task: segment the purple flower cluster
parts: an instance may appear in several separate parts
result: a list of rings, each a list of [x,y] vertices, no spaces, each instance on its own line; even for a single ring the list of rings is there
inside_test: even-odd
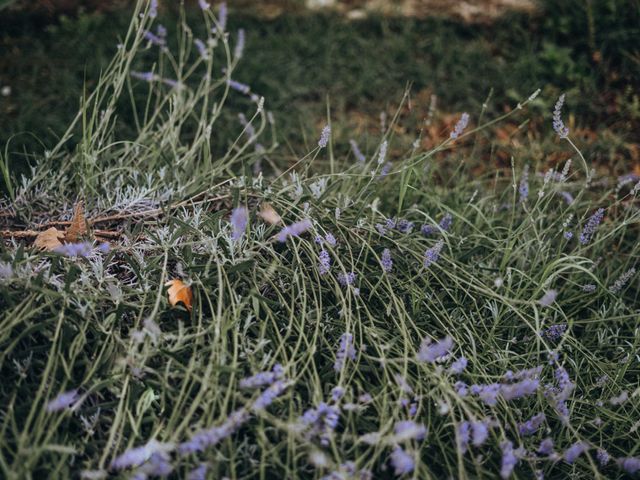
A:
[[[397,421],[394,426],[394,441],[397,443],[408,440],[423,440],[426,436],[427,432],[427,428],[422,424],[417,423],[411,420]]]
[[[270,385],[284,377],[284,369],[280,363],[276,363],[271,371],[267,371],[261,372],[249,377],[240,380],[239,384],[240,388],[258,388],[266,385]]]
[[[81,242],[77,243],[66,243],[56,248],[54,252],[70,257],[85,257],[89,256],[92,252],[92,244],[89,242]]]
[[[187,475],[187,480],[206,480],[206,475],[209,467],[207,463],[202,463],[190,471]]]
[[[545,414],[541,412],[535,415],[531,418],[525,422],[518,425],[518,430],[521,436],[526,436],[531,435],[535,433],[544,422],[546,418]]]
[[[249,419],[249,414],[244,408],[231,413],[228,417],[220,426],[202,430],[193,435],[189,441],[181,443],[178,447],[180,454],[185,455],[205,450],[208,447],[214,446],[224,439],[230,436],[242,426]]]
[[[453,130],[450,134],[450,139],[457,139],[463,132],[468,125],[470,117],[468,113],[464,112],[461,117],[456,124]]]
[[[61,393],[53,399],[49,401],[46,407],[46,412],[51,413],[56,412],[67,409],[71,407],[75,408],[80,405],[76,402],[81,398],[79,394],[78,390],[74,389],[66,392]]]
[[[626,458],[622,458],[617,460],[618,465],[626,472],[632,475],[640,471],[640,459],[633,457],[628,457]]]
[[[545,396],[551,400],[563,423],[568,423],[569,419],[569,410],[566,403],[575,388],[575,384],[571,380],[566,370],[561,366],[557,366],[554,375],[557,384],[556,386],[550,385],[545,386]]]
[[[320,138],[318,142],[318,146],[321,148],[325,148],[328,144],[330,137],[331,133],[331,129],[330,125],[325,125],[322,130]]]
[[[319,255],[319,271],[320,275],[325,275],[330,271],[331,265],[331,258],[329,252],[323,248]]]
[[[458,451],[462,454],[466,453],[468,449],[469,444],[471,436],[471,425],[469,421],[464,421],[456,425],[456,439],[457,447]]]
[[[243,94],[248,95],[250,92],[250,88],[249,86],[245,84],[229,78],[227,81],[229,88]]]
[[[458,375],[462,373],[464,371],[468,364],[468,360],[463,356],[456,360],[452,363],[449,369],[449,373],[454,375]]]
[[[538,302],[541,306],[546,307],[550,306],[556,299],[557,297],[557,291],[552,289],[545,291],[544,295],[538,300]]]
[[[497,405],[498,396],[501,395],[507,401],[509,401],[527,396],[533,395],[540,388],[540,380],[537,378],[541,371],[541,367],[529,369],[514,373],[509,371],[505,376],[505,380],[509,383],[475,384],[470,386],[470,390],[473,395],[477,395],[481,401],[487,405],[492,406]]]
[[[241,28],[240,28],[237,33],[238,36],[234,50],[234,57],[236,60],[240,59],[243,55],[245,44],[245,30]]]
[[[588,450],[589,446],[584,442],[576,442],[566,449],[563,455],[564,460],[569,464],[573,464],[581,454]]]
[[[233,210],[230,218],[230,222],[232,226],[232,239],[236,241],[240,240],[244,234],[248,223],[248,211],[246,207],[242,206],[236,208]]]
[[[556,324],[549,327],[542,332],[542,336],[548,340],[555,341],[561,338],[565,333],[567,329],[567,324]]]
[[[353,335],[350,333],[344,333],[340,338],[339,346],[336,355],[336,359],[334,365],[334,370],[338,372],[342,370],[346,359],[355,360],[356,356],[356,351],[353,340]]]
[[[339,407],[322,402],[315,408],[306,410],[298,422],[307,433],[308,437],[319,437],[321,445],[328,445],[331,437],[339,421],[340,412]]]
[[[166,40],[163,35],[157,34],[159,35],[157,35],[150,31],[145,31],[143,35],[143,38],[148,41],[153,45],[158,46],[165,46],[166,44]],[[158,28],[159,33],[160,32],[167,32],[164,30],[160,30],[160,25]]]
[[[194,43],[198,51],[200,56],[203,60],[208,60],[209,56],[208,50],[206,45],[203,41],[199,39],[194,39]]]
[[[356,144],[355,140],[351,139],[349,142],[352,151],[356,159],[359,163],[364,163],[366,162],[366,158],[359,148],[357,142]]]
[[[632,268],[620,275],[619,277],[609,289],[612,294],[616,294],[620,292],[629,281],[636,273],[636,268]]]
[[[522,176],[519,185],[519,199],[520,203],[524,203],[527,199],[529,194],[529,182],[528,184],[529,167],[527,164],[522,172]]]
[[[514,450],[512,442],[507,440],[501,443],[500,445],[502,452],[502,458],[500,474],[503,479],[506,479],[510,477],[515,467],[519,463],[519,458],[523,453],[521,448]]]
[[[395,476],[400,476],[408,474],[412,472],[415,467],[415,463],[413,457],[407,453],[400,447],[396,446],[392,452],[390,458],[391,463],[394,469]]]
[[[345,272],[347,273],[342,273],[338,274],[337,279],[341,286],[346,287],[353,284],[357,278],[357,274],[353,272]]]
[[[434,246],[426,250],[424,256],[424,261],[423,263],[425,268],[429,267],[433,264],[438,261],[442,249],[444,245],[444,242],[441,238]]]
[[[281,380],[277,380],[261,393],[252,406],[251,409],[254,412],[258,412],[264,410],[273,403],[273,401],[283,393],[289,385],[289,384]]]
[[[553,128],[560,138],[567,138],[569,134],[569,130],[564,124],[561,117],[561,112],[565,99],[565,94],[562,94],[559,98],[555,106],[553,114]]]
[[[447,336],[443,339],[432,343],[431,339],[427,338],[423,341],[417,356],[418,360],[422,362],[435,363],[440,358],[448,354],[454,346],[454,340],[449,336]]]
[[[601,466],[605,466],[609,463],[610,459],[610,457],[609,453],[605,450],[601,448],[599,448],[596,453],[596,457],[598,461]]]
[[[151,467],[157,467],[168,463],[168,455],[175,448],[173,444],[169,443],[162,443],[155,440],[151,440],[146,444],[139,447],[128,449],[111,462],[110,469],[119,470],[135,467],[138,467],[148,462],[152,463]]]
[[[588,220],[581,234],[580,235],[579,240],[582,245],[585,245],[589,243],[593,237],[598,227],[602,221],[604,216],[604,212],[605,212],[603,208],[599,208]]]
[[[382,253],[381,257],[380,262],[382,269],[385,273],[390,273],[393,267],[393,259],[392,261],[390,250],[387,248],[385,248]]]
[[[312,227],[312,223],[310,219],[305,219],[286,226],[279,233],[277,238],[279,242],[284,243],[290,237],[297,237],[308,230]]]

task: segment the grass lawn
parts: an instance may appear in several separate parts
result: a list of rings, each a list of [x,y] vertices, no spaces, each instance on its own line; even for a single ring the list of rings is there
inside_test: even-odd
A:
[[[132,11],[63,19],[45,30],[23,18],[0,19],[0,84],[12,87],[0,100],[3,245],[0,250],[0,478],[330,478],[629,478],[640,470],[638,352],[640,187],[637,7],[633,2],[546,4],[537,16],[511,15],[489,25],[464,25],[448,19],[370,18],[353,23],[335,15],[286,15],[268,21],[231,8],[228,19],[216,8],[154,14],[152,4],[140,1]]]

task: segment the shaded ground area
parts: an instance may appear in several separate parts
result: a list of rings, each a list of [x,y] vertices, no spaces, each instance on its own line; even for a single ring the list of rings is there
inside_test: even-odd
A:
[[[329,105],[337,139],[345,144],[349,136],[377,139],[381,122],[392,117],[407,86],[411,94],[403,115],[401,135],[415,137],[422,131],[429,145],[446,133],[461,111],[469,111],[473,120],[479,117],[486,103],[485,116],[505,112],[540,87],[543,92],[533,107],[537,117],[547,118],[547,122],[502,126],[497,135],[500,148],[490,148],[490,160],[508,164],[513,148],[520,148],[548,134],[553,103],[561,92],[566,92],[570,127],[578,132],[588,155],[620,173],[636,167],[639,161],[637,130],[640,113],[638,90],[640,55],[638,48],[640,17],[636,2],[616,2],[585,8],[582,2],[563,2],[562,6],[550,4],[532,12],[509,13],[489,24],[468,24],[440,16],[421,18],[430,4],[437,15],[441,2],[387,2],[387,10],[414,15],[406,17],[372,15],[356,20],[327,11],[312,15],[299,7],[283,14],[282,6],[299,6],[301,2],[264,2],[255,15],[241,2],[232,4],[231,29],[244,28],[247,32],[247,50],[236,77],[264,96],[276,115],[283,155],[296,154],[325,121]],[[24,167],[25,159],[20,153],[30,149],[41,151],[59,136],[78,107],[84,84],[90,90],[115,50],[130,13],[122,9],[115,12],[60,16],[54,19],[15,13],[0,18],[0,83],[4,88],[0,103],[0,145],[11,139],[9,148],[15,168]],[[337,9],[352,12],[373,2],[338,2]],[[163,20],[171,30],[176,21],[173,13],[165,10]],[[528,154],[537,162],[537,150],[527,147]],[[238,119],[229,117],[228,122],[234,131]],[[445,2],[461,6],[480,2]],[[282,10],[275,16],[274,5]]]

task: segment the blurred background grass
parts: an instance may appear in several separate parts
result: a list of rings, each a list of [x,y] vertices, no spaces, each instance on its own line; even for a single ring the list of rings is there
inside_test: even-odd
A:
[[[504,112],[538,88],[543,89],[534,117],[550,118],[554,101],[561,92],[567,92],[571,125],[584,143],[585,150],[600,166],[619,172],[640,169],[640,150],[637,132],[640,125],[640,2],[636,0],[593,0],[543,1],[532,8],[508,9],[498,0],[477,0],[476,15],[460,9],[475,2],[406,1],[402,2],[344,1],[306,2],[312,6],[331,4],[329,8],[309,8],[301,0],[271,0],[263,2],[245,0],[229,2],[231,30],[243,27],[247,32],[247,50],[236,77],[266,97],[268,107],[275,112],[284,156],[304,150],[307,136],[325,122],[328,103],[338,141],[354,135],[366,144],[368,135],[379,132],[380,114],[391,116],[408,84],[413,97],[399,133],[414,136],[423,128],[433,96],[437,99],[437,111],[427,136],[447,132],[457,113],[464,110],[477,117],[486,101],[489,114]],[[0,146],[9,143],[13,168],[24,169],[28,162],[27,152],[41,152],[59,137],[78,108],[83,88],[91,89],[114,52],[130,16],[130,1],[43,0],[38,2],[10,1],[0,12]],[[506,162],[516,133],[536,138],[551,128],[549,123],[539,122],[525,126],[507,125],[495,141],[504,143],[500,156],[482,161]],[[171,31],[177,20],[177,7],[162,10],[162,21]],[[234,132],[238,120],[229,116],[225,124]]]

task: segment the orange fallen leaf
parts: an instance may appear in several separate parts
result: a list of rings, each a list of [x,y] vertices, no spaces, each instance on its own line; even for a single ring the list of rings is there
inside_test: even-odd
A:
[[[191,287],[185,284],[182,280],[175,279],[168,281],[165,285],[169,287],[168,291],[169,303],[174,306],[181,302],[190,312],[192,308],[193,295]]]
[[[53,251],[57,248],[62,246],[61,240],[64,239],[64,233],[58,230],[54,227],[51,228],[39,233],[34,242],[35,247],[40,248],[38,249],[49,251]]]
[[[81,237],[86,235],[87,231],[87,227],[86,220],[84,214],[83,201],[79,201],[74,208],[74,212],[72,220],[70,225],[66,231],[65,236],[65,240],[68,242],[77,242]]]
[[[272,225],[277,224],[281,222],[281,217],[269,203],[263,203],[259,215],[264,221]]]

